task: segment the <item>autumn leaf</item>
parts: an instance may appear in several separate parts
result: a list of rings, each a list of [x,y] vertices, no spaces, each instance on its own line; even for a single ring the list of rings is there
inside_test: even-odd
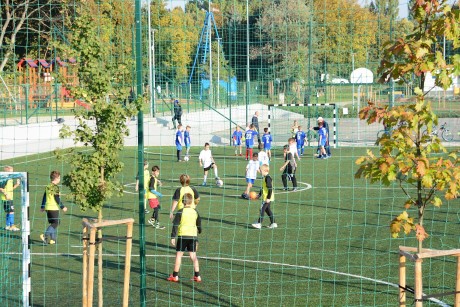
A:
[[[416,236],[416,237],[418,241],[422,241],[426,239],[429,236],[425,231],[424,227],[418,224],[415,226]]]
[[[432,201],[432,204],[437,207],[440,207],[442,205],[442,201],[439,197],[435,196]]]

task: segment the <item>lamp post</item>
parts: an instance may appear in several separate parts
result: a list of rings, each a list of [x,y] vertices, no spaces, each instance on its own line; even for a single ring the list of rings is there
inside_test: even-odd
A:
[[[148,47],[149,68],[149,84],[150,102],[151,100],[150,107],[150,114],[152,118],[154,116],[154,112],[153,108],[154,104],[154,96],[155,94],[153,90],[152,77],[152,51],[150,47],[151,45],[152,47],[152,41],[151,20],[151,3],[149,0],[148,7],[148,41],[149,49]]]
[[[211,21],[212,23],[211,14],[211,1],[209,1],[208,4],[208,31],[207,29],[209,36],[209,105],[212,106],[213,98],[213,93],[212,72],[212,28]]]
[[[219,85],[220,79],[220,48],[221,38],[217,38],[217,43],[218,41],[217,48],[217,67],[218,65],[217,72],[217,101],[216,105],[219,106],[220,102],[220,83]]]
[[[156,68],[155,63],[155,33],[156,29],[152,29],[152,43],[151,47],[152,53],[152,82],[153,92],[151,92],[152,102],[151,108],[152,116],[153,117],[155,117],[156,109],[155,111],[156,97],[156,85],[155,72]]]

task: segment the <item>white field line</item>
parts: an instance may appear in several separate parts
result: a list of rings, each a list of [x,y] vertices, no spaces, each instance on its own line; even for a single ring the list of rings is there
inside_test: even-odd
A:
[[[322,272],[326,273],[354,278],[368,281],[397,288],[399,288],[398,284],[393,283],[382,280],[366,277],[361,275],[348,273],[310,266],[298,265],[283,263],[268,261],[251,260],[245,259],[222,257],[207,257],[203,256],[197,258],[202,259],[221,261],[221,260],[228,261],[241,262],[248,263],[265,264],[270,265],[288,267],[303,269]],[[82,254],[78,253],[31,253],[31,255],[44,256],[63,256],[82,257]],[[441,306],[446,307],[451,306],[435,298],[429,298],[429,300]],[[169,258],[175,258],[175,253],[170,255],[146,255],[146,257]],[[103,254],[103,256],[108,257],[124,257],[124,254]],[[20,255],[23,253],[18,253],[3,253],[10,255]],[[133,254],[132,257],[139,257],[139,254]],[[427,295],[424,292],[423,295]]]

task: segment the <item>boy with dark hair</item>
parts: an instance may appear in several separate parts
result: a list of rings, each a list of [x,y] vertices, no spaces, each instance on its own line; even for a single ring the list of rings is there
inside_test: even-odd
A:
[[[253,155],[254,139],[257,135],[258,137],[258,133],[259,132],[255,131],[255,126],[252,124],[250,124],[249,129],[245,132],[246,152],[246,160],[249,160],[252,156]]]
[[[242,142],[243,134],[239,126],[236,126],[235,130],[232,135],[233,145],[235,148],[235,156],[237,156],[238,152],[238,146],[239,148],[239,155],[242,156]]]
[[[204,173],[204,177],[203,181],[202,186],[206,186],[208,184],[206,183],[207,179],[208,171],[212,168],[214,171],[216,181],[217,180],[219,180],[217,166],[213,158],[209,143],[205,143],[204,149],[200,152],[199,157],[199,162],[201,167],[203,167]]]
[[[301,126],[299,124],[298,128],[298,132],[297,130],[296,134],[297,152],[299,156],[304,154],[304,148],[306,136],[305,132],[303,131]]]
[[[184,207],[178,211],[173,221],[173,226],[171,234],[171,244],[176,247],[176,256],[173,274],[171,274],[166,280],[173,282],[179,282],[179,273],[182,257],[187,250],[194,267],[194,275],[193,280],[196,282],[202,282],[199,270],[199,263],[196,254],[198,247],[198,236],[201,232],[201,219],[198,213],[192,206],[194,199],[193,195],[186,193],[183,199]]]
[[[183,133],[182,126],[180,123],[177,127],[177,130],[175,134],[175,140],[176,150],[177,162],[181,162],[181,154],[183,142]]]
[[[261,229],[263,220],[264,219],[264,215],[266,212],[270,219],[270,223],[269,228],[273,229],[279,227],[275,221],[274,216],[270,208],[271,204],[274,200],[274,192],[272,180],[271,176],[269,174],[269,166],[264,164],[260,168],[261,173],[263,177],[262,189],[259,193],[259,198],[262,197],[262,203],[259,216],[258,221],[252,224],[252,228],[253,227],[257,229]]]
[[[3,207],[6,214],[6,223],[5,230],[10,231],[19,231],[20,229],[14,225],[14,207],[13,200],[14,190],[20,185],[20,181],[21,180],[17,179],[15,184],[13,179],[8,179],[0,189],[2,204],[3,202]],[[5,172],[13,172],[13,166],[5,166],[4,169]]]
[[[273,139],[269,131],[268,127],[265,127],[264,129],[264,133],[262,137],[262,139],[264,146],[263,148],[267,154],[269,159],[271,159],[271,145],[273,141]]]
[[[162,184],[158,177],[160,172],[160,168],[156,165],[152,167],[152,174],[149,180],[149,188],[147,193],[147,197],[150,207],[153,211],[152,217],[147,222],[157,229],[165,229],[165,227],[160,225],[159,220],[159,216],[160,204],[159,200],[163,195],[157,191],[158,185],[161,186]]]
[[[176,189],[173,195],[172,199],[172,203],[170,213],[170,219],[172,220],[174,216],[174,212],[177,206],[178,211],[184,207],[183,200],[184,195],[188,193],[192,195],[194,200],[191,206],[194,209],[200,200],[200,196],[198,192],[195,187],[190,187],[190,176],[186,174],[182,174],[179,178],[180,184],[181,182],[181,187]]]
[[[59,213],[59,209],[62,209],[64,213],[67,211],[67,207],[65,207],[61,201],[59,189],[58,185],[60,181],[61,177],[59,171],[52,171],[50,174],[51,183],[46,186],[43,197],[41,207],[41,212],[46,211],[49,225],[44,234],[40,234],[40,239],[46,244],[56,244],[57,228],[60,223]]]
[[[293,185],[293,191],[297,191],[297,181],[295,176],[296,164],[294,156],[289,150],[289,145],[284,145],[283,149],[285,158],[285,162],[281,168],[280,167],[280,171],[284,172],[282,174],[283,190],[288,190],[287,183],[287,179],[291,180]]]

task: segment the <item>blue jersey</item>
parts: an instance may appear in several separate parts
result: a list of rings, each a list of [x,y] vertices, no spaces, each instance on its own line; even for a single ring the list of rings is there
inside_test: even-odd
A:
[[[257,131],[255,131],[250,129],[245,132],[246,143],[246,147],[252,148],[254,144],[254,137],[258,135]]]
[[[264,149],[267,150],[271,149],[271,144],[273,140],[271,135],[270,133],[266,133],[262,136],[262,140],[264,145]]]
[[[239,131],[235,130],[232,135],[232,138],[235,146],[240,145],[241,145],[242,138],[243,134],[242,131]]]
[[[301,147],[304,146],[305,139],[306,135],[304,131],[297,131],[295,135],[296,140],[297,144],[297,147]]]
[[[318,131],[318,136],[322,138],[321,139],[325,141],[326,139],[327,133],[327,129],[324,127],[320,127]]]
[[[183,135],[181,131],[179,130],[177,130],[175,137],[175,145],[177,146],[181,146],[183,142]]]
[[[190,132],[186,130],[184,133],[184,142],[186,147],[190,147],[191,141],[190,136]]]

